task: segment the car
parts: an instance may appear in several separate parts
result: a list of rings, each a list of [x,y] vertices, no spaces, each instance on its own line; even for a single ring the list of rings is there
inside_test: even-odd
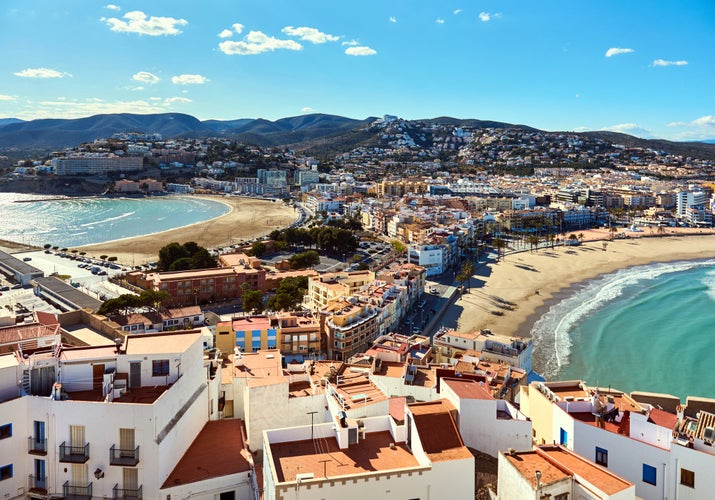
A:
[[[0,286],[0,291],[9,291],[10,289],[10,287],[8,286],[2,286],[1,288]]]
[[[23,261],[27,262],[33,260],[29,257],[25,257],[24,256]]]
[[[11,285],[11,289],[18,289],[22,288],[22,285],[20,284],[16,284],[12,286]]]
[[[107,272],[103,270],[97,273],[97,275],[102,276],[106,276],[107,274]]]

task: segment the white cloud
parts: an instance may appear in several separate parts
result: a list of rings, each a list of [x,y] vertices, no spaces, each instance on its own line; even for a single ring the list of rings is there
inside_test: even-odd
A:
[[[141,35],[155,36],[170,35],[176,35],[183,32],[178,27],[187,25],[189,21],[168,17],[148,17],[144,12],[138,11],[133,11],[125,14],[123,17],[126,21],[115,18],[106,19],[106,23],[110,26],[111,31],[130,33],[137,33]]]
[[[378,52],[370,47],[364,46],[354,46],[346,49],[345,54],[353,56],[370,56],[374,55]]]
[[[21,113],[18,118],[28,120],[44,118],[77,118],[100,114],[128,113],[147,114],[165,112],[165,108],[142,100],[106,102],[96,98],[64,100],[59,98],[52,101],[30,102],[33,110],[31,113]]]
[[[339,40],[340,37],[321,32],[315,28],[307,27],[297,27],[287,26],[282,29],[282,32],[290,36],[298,37],[304,41],[308,41],[314,44],[320,44],[328,42],[333,42]]]
[[[609,58],[615,55],[627,54],[628,53],[632,53],[635,51],[631,48],[624,48],[612,47],[607,50],[605,54],[605,57]]]
[[[359,43],[358,41],[353,39],[353,40],[348,41],[344,41],[340,44],[343,46],[355,46],[359,45]]]
[[[392,16],[390,17],[389,18],[389,22],[394,23],[398,22],[397,21],[396,17]]]
[[[117,5],[113,4],[109,4],[104,6],[105,9],[116,11],[120,11],[122,9]]]
[[[150,97],[149,100],[152,101],[160,101],[163,99],[160,97]]]
[[[164,105],[169,105],[175,103],[188,103],[192,102],[192,100],[188,98],[182,97],[172,97],[164,100]]]
[[[228,38],[232,36],[233,34],[233,32],[231,30],[225,29],[221,31],[217,36],[221,38]]]
[[[478,16],[481,21],[484,22],[489,22],[490,20],[497,19],[501,18],[502,14],[497,12],[497,13],[480,12],[479,16]]]
[[[71,75],[67,73],[57,71],[52,69],[44,68],[28,68],[18,72],[14,73],[14,75],[19,77],[34,78],[63,78]]]
[[[182,75],[173,76],[171,80],[173,84],[182,85],[199,84],[203,84],[209,81],[207,78],[199,74],[180,74]]]
[[[148,84],[154,84],[160,81],[160,78],[150,72],[140,71],[132,76],[132,79],[136,81]]]
[[[667,125],[670,127],[683,127],[687,126],[710,127],[715,127],[715,116],[711,115],[707,115],[696,119],[690,122],[672,122]]]
[[[0,94],[0,101],[14,101],[16,98],[13,96],[8,95],[4,95]]]
[[[313,112],[314,110],[313,108],[309,107],[303,107],[302,109],[301,107],[301,112]]]
[[[245,26],[239,23],[234,23],[232,26],[234,30],[237,34],[241,34],[243,31],[244,27]]]
[[[606,127],[605,126],[602,130],[622,133],[632,135],[643,138],[652,138],[653,136],[651,131],[640,126],[640,125],[633,123],[624,123]]]
[[[135,86],[137,87],[133,87],[129,88],[129,90],[134,91],[141,91],[145,90],[145,87],[143,86]]]
[[[269,36],[260,31],[250,31],[245,37],[243,41],[225,41],[220,43],[219,47],[222,52],[228,55],[254,55],[270,51],[281,50],[302,50],[302,45],[292,40],[284,40]]]
[[[437,18],[435,21],[436,24],[443,24],[445,23],[444,19],[440,18]]]
[[[458,15],[458,14],[462,13],[462,9],[460,7],[459,9],[455,9],[453,12],[454,15]]]
[[[653,61],[652,66],[655,67],[662,66],[660,67],[669,66],[683,66],[688,65],[688,62],[684,60],[670,61],[661,59],[657,59]]]

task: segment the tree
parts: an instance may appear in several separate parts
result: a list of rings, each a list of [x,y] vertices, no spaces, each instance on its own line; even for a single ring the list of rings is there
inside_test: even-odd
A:
[[[538,247],[540,240],[539,236],[536,234],[532,234],[527,237],[527,241],[530,246],[530,251],[534,252],[533,251],[535,247],[539,248]]]
[[[583,233],[579,233],[578,236],[579,242],[582,243],[583,243],[585,237]]]
[[[111,256],[106,259],[110,262],[115,262],[119,259],[115,256]]]
[[[462,266],[459,272],[456,277],[461,286],[466,282],[469,288],[470,281],[475,271],[475,267],[473,263],[468,259]]]
[[[46,250],[50,249],[52,246],[52,245],[48,243],[49,244],[46,244],[42,247]]]
[[[609,229],[609,236],[611,240],[614,239],[615,235],[616,234],[618,230],[616,226],[610,226]]]
[[[290,257],[289,261],[291,269],[305,269],[320,264],[320,257],[317,251],[313,250],[309,250],[294,255]]]
[[[242,297],[242,307],[244,311],[250,311],[254,310],[259,313],[263,311],[264,307],[263,302],[263,295],[261,291],[255,290],[249,290],[243,292]]]
[[[159,249],[159,259],[157,266],[160,271],[216,268],[218,265],[215,258],[204,248],[198,245],[194,242],[188,242],[182,245],[176,242],[173,242]]]
[[[268,301],[268,308],[275,311],[286,310],[293,310],[297,308],[302,301],[308,287],[308,277],[289,277],[283,279],[277,287],[275,295],[271,296]]]
[[[552,250],[553,250],[555,242],[557,241],[557,238],[555,234],[551,233],[549,233],[547,237],[550,244]]]
[[[107,259],[108,255],[104,254],[106,255],[100,255],[100,260],[104,261],[105,260]]]
[[[266,253],[267,249],[266,245],[261,241],[257,241],[253,243],[251,248],[251,252],[253,256],[259,257]]]
[[[507,245],[506,241],[501,238],[495,238],[491,241],[493,246],[497,251],[497,260],[503,255],[503,251],[507,246]]]
[[[572,233],[573,234],[570,234],[568,238],[572,245],[575,245],[579,243],[579,239],[577,235]]]

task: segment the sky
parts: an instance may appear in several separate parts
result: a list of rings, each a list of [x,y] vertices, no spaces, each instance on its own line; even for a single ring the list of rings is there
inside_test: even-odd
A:
[[[0,13],[0,118],[75,118],[107,113],[187,113],[200,119],[279,118],[322,112],[358,119],[389,114],[411,120],[447,116],[509,122],[554,131],[614,130],[646,138],[696,140],[715,139],[715,0],[362,0],[358,2],[311,0],[136,0],[113,3],[87,0],[1,0]]]

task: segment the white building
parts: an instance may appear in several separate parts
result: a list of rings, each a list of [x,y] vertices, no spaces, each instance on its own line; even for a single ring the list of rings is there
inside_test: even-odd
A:
[[[458,422],[458,428],[466,446],[473,448],[493,456],[497,456],[500,450],[504,450],[509,448],[526,449],[530,448],[532,443],[532,427],[530,421],[507,401],[500,399],[495,399],[483,384],[472,380],[461,380],[457,378],[443,378],[441,385],[441,395],[452,403],[459,413]]]
[[[435,498],[474,499],[474,458],[462,442],[450,411],[451,405],[437,402],[408,405],[399,415],[369,417],[356,420],[339,414],[327,423],[264,432],[264,497],[268,500],[297,496],[302,499],[322,499],[331,498],[352,499]]]
[[[409,244],[408,251],[409,262],[424,267],[426,271],[426,276],[432,276],[442,274],[445,269],[445,263],[449,260],[447,256],[449,249],[447,246],[440,244]]]
[[[213,378],[213,360],[204,361],[202,334],[196,331],[184,331],[179,333],[127,336],[124,345],[74,348],[59,347],[22,356],[15,353],[0,356],[0,473],[4,476],[0,482],[0,497],[9,499],[27,495],[32,498],[69,497],[77,499],[102,498],[167,498],[160,490],[175,467],[207,422],[219,416],[218,379]],[[238,493],[248,500],[249,495],[237,484],[222,484],[222,491]],[[204,480],[221,474],[220,468],[204,463]],[[193,492],[202,491],[194,485]]]
[[[527,500],[547,498],[557,500],[581,499],[596,500],[636,500],[634,485],[603,468],[563,447],[554,445],[538,447],[528,451],[517,451],[500,452],[498,462],[499,470],[498,475],[497,498],[507,500]]]

